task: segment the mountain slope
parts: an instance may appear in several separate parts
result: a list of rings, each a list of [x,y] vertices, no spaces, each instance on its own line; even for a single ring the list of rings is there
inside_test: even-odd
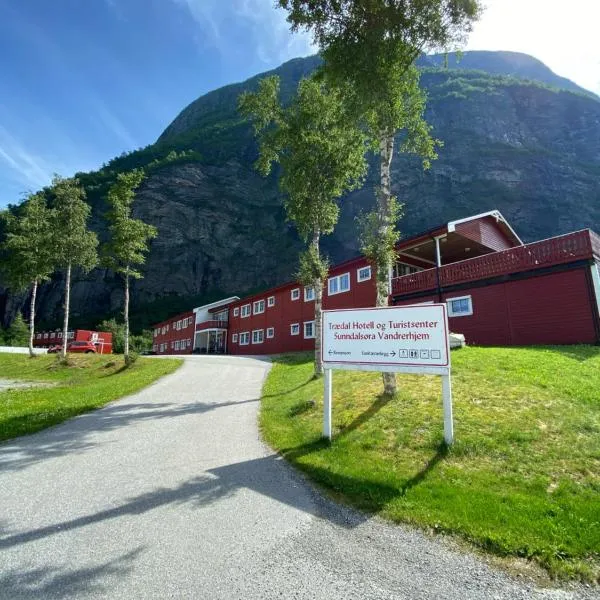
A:
[[[396,155],[392,166],[394,191],[405,204],[405,214],[400,227],[405,236],[451,219],[498,207],[526,241],[585,227],[600,227],[600,101],[592,96],[548,87],[557,77],[534,60],[511,60],[512,53],[465,53],[458,69],[438,69],[440,57],[422,57],[422,83],[429,93],[427,118],[445,145],[429,172],[423,172],[415,158]],[[238,93],[255,86],[264,73],[243,83],[227,86],[203,96],[184,109],[152,146],[115,159],[98,172],[79,174],[93,208],[93,225],[104,236],[105,192],[118,171],[142,166],[149,174],[139,193],[135,214],[159,227],[146,268],[146,278],[134,285],[133,308],[138,317],[137,325],[159,320],[173,312],[222,294],[245,293],[293,278],[301,242],[285,217],[275,175],[264,180],[255,171],[256,147],[250,128],[236,111]],[[72,291],[74,320],[92,326],[100,316],[117,311],[122,297],[121,282],[109,273],[98,270],[86,277],[77,277]],[[363,188],[344,199],[339,227],[324,245],[334,263],[357,253],[355,216],[373,205],[374,171]],[[291,95],[299,79],[318,66],[318,57],[292,60],[273,72],[281,76],[284,93]],[[40,290],[40,313],[46,324],[57,323],[61,310],[61,283],[59,279]],[[6,323],[25,299],[0,292],[0,315]],[[539,74],[540,83],[480,71],[485,66],[510,73]],[[477,72],[463,68],[468,64],[478,68]]]

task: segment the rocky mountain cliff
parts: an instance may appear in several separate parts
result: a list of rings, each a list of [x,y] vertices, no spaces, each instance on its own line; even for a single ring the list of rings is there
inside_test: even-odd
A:
[[[405,204],[405,215],[399,227],[406,236],[446,221],[497,207],[525,240],[538,239],[586,227],[600,229],[600,99],[559,77],[534,58],[514,53],[466,52],[458,64],[452,55],[445,69],[443,56],[422,57],[422,82],[429,95],[427,118],[445,145],[431,169],[424,173],[414,158],[396,155],[393,165],[394,192]],[[159,227],[159,237],[154,241],[143,279],[133,289],[133,306],[137,327],[158,321],[172,313],[225,294],[243,294],[293,278],[301,241],[285,217],[275,175],[264,180],[252,169],[257,150],[250,129],[235,110],[239,92],[253,88],[264,73],[245,82],[215,90],[187,106],[152,146],[112,160],[99,171],[78,175],[86,187],[93,210],[93,225],[103,237],[104,196],[117,171],[142,166],[149,172],[137,200],[137,215]],[[120,280],[98,269],[86,277],[76,277],[72,297],[74,322],[89,325],[119,309],[122,296]],[[334,263],[358,253],[354,216],[373,206],[373,178],[363,188],[344,199],[340,224],[334,234],[325,240],[325,248]],[[41,324],[55,326],[61,313],[62,283],[59,277],[40,291]],[[289,61],[273,72],[281,76],[283,93],[291,95],[299,79],[312,71],[319,63],[317,56]],[[0,289],[0,320],[6,324],[25,301]]]

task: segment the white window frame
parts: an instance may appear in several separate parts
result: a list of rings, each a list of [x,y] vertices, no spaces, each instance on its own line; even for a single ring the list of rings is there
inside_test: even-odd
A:
[[[296,336],[300,334],[300,324],[298,323],[294,323],[290,324],[290,335],[292,336]],[[294,329],[296,329],[295,333],[294,330]]]
[[[269,339],[273,339],[275,335],[275,328],[273,327],[268,327],[266,330],[266,338]]]
[[[371,265],[366,265],[358,268],[356,274],[358,283],[370,280],[372,277],[372,269]],[[361,271],[363,271],[367,270],[368,268],[368,276],[364,277],[361,277]]]
[[[292,301],[296,301],[300,299],[300,288],[295,288],[291,290],[291,299]]]
[[[275,296],[269,296],[267,299],[267,307],[271,307],[275,306]]]
[[[256,301],[253,304],[253,313],[254,315],[261,314],[265,312],[265,301],[266,300],[263,299]]]
[[[252,305],[249,303],[241,306],[241,310],[240,312],[241,318],[247,318],[251,316],[251,311]]]
[[[234,317],[238,317],[239,315],[239,307],[235,307],[233,310],[233,315]]]
[[[248,331],[246,332],[241,332],[239,335],[239,345],[242,346],[246,346],[250,344],[250,332]]]
[[[238,341],[238,334],[236,333],[234,334],[232,334],[232,343],[237,343]]]
[[[252,343],[253,345],[258,344],[260,344],[264,343],[264,329],[258,329],[252,331]],[[255,334],[260,334],[260,339],[257,341],[255,341]]]
[[[187,347],[190,348],[192,344],[192,342],[191,338],[188,338],[187,341]]]
[[[315,300],[316,296],[315,290],[313,286],[305,286],[304,289],[304,302],[308,302],[313,301]]]
[[[446,302],[448,311],[448,317],[462,317],[469,316],[473,315],[473,304],[471,295],[462,296],[449,298],[446,298]],[[452,302],[459,300],[468,300],[469,306],[468,312],[459,312],[455,313],[452,308]]]
[[[312,321],[308,321],[304,322],[304,339],[315,339],[315,322],[313,319]],[[307,325],[310,325],[312,328],[312,335],[307,335]]]
[[[351,287],[351,283],[350,272],[347,272],[334,277],[330,277],[328,280],[328,296],[336,295],[342,293],[350,291]],[[340,287],[340,282],[343,277],[348,277],[348,288],[341,290]],[[335,292],[331,290],[331,285],[335,280],[337,288]]]

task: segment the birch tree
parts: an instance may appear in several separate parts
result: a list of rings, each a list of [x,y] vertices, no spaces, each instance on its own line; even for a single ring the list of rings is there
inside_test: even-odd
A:
[[[108,193],[108,201],[110,208],[107,218],[109,223],[109,242],[105,245],[103,254],[108,267],[123,277],[124,285],[124,355],[126,364],[130,363],[130,332],[129,323],[130,283],[131,279],[140,279],[143,275],[139,268],[145,261],[149,241],[157,236],[157,229],[153,226],[132,217],[132,209],[135,198],[135,192],[145,177],[143,170],[136,169],[126,173],[120,173]]]
[[[396,133],[400,130],[398,151],[418,154],[426,169],[435,155],[437,143],[430,134],[430,128],[424,119],[425,96],[419,85],[419,75],[413,63],[423,51],[437,49],[447,50],[463,42],[480,12],[480,0],[278,0],[278,5],[288,11],[288,21],[294,30],[305,29],[311,31],[324,60],[323,69],[330,84],[340,86],[350,91],[345,98],[354,114],[367,128],[375,150],[379,152],[380,180],[376,193],[377,203],[376,211],[364,220],[367,228],[363,233],[364,249],[377,267],[377,306],[388,306],[390,292],[390,269],[395,259],[394,247],[399,235],[395,228],[400,209],[391,192],[391,164],[395,148]],[[396,380],[393,374],[383,373],[384,393],[396,393]]]
[[[323,371],[321,352],[321,322],[323,290],[328,271],[328,263],[321,254],[320,245],[321,236],[332,233],[339,218],[339,198],[345,193],[361,186],[367,169],[365,158],[366,136],[346,114],[340,91],[328,90],[323,83],[313,79],[303,79],[299,84],[296,96],[288,106],[282,107],[279,97],[279,77],[269,77],[260,81],[258,92],[242,94],[239,104],[241,112],[252,120],[259,143],[259,157],[256,166],[263,175],[268,175],[276,162],[282,167],[278,185],[285,195],[285,206],[288,219],[293,222],[308,246],[300,258],[299,278],[302,284],[314,288],[315,300],[315,375],[321,375]]]
[[[4,218],[6,227],[6,239],[3,248],[7,255],[7,259],[4,268],[10,286],[17,290],[29,290],[30,296],[30,304],[28,340],[30,357],[34,357],[33,344],[35,329],[36,299],[39,285],[45,281],[49,280],[54,270],[54,256],[53,258],[51,211],[47,206],[44,194],[40,192],[29,196],[15,214],[7,211]]]
[[[54,176],[52,184],[52,190],[54,197],[52,220],[53,250],[57,266],[65,271],[63,338],[61,354],[64,360],[67,353],[71,282],[73,268],[79,268],[86,273],[95,267],[98,261],[97,253],[98,241],[96,234],[88,230],[87,224],[91,211],[90,207],[85,201],[85,192],[77,179]]]

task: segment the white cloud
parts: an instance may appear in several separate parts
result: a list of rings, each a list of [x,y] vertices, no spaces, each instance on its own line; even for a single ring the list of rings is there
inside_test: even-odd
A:
[[[13,173],[14,179],[23,185],[29,186],[37,189],[46,185],[50,182],[54,170],[50,164],[43,158],[31,153],[0,124],[0,158],[10,169]]]
[[[272,0],[232,0],[225,2],[221,0],[171,0],[177,5],[186,7],[201,28],[197,41],[201,47],[213,47],[226,59],[242,58],[246,60],[251,53],[266,66],[274,66],[286,60],[302,55],[310,54],[316,51],[307,33],[291,34],[285,11],[274,8]],[[237,38],[241,30],[245,39]]]
[[[600,44],[598,40],[598,26],[600,22],[600,2],[596,0],[571,0],[566,4],[557,0],[482,0],[487,7],[480,22],[475,25],[466,49],[489,50],[508,50],[527,53],[539,59],[559,75],[569,78],[584,87],[600,94]]]

